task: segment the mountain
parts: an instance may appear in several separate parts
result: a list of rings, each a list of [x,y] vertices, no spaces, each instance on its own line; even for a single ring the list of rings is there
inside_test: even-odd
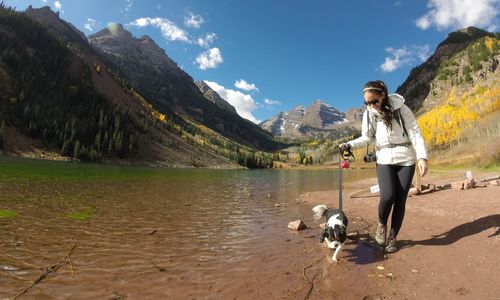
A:
[[[229,109],[223,109],[216,103],[211,100],[207,100],[189,75],[177,66],[155,42],[147,36],[136,38],[119,24],[114,24],[89,37],[90,44],[103,53],[119,70],[121,75],[130,83],[131,87],[153,103],[161,113],[168,115],[174,113],[193,121],[202,124],[224,136],[239,143],[259,150],[272,151],[276,150],[283,146],[275,141],[271,135],[252,122],[242,118]]]
[[[409,94],[410,103],[415,109],[424,138],[431,149],[440,149],[443,156],[440,161],[471,161],[471,158],[479,164],[500,163],[499,121],[500,117],[500,33],[490,33],[473,27],[469,27],[449,34],[447,38],[440,44],[431,58],[413,71],[399,90],[403,93]],[[414,88],[420,86],[420,91]]]
[[[496,76],[490,76],[495,73],[498,67],[498,53],[489,51],[485,43],[486,39],[498,40],[499,34],[490,33],[474,27],[469,27],[464,29],[449,33],[446,39],[440,43],[433,54],[422,64],[412,69],[409,75],[402,85],[397,88],[396,92],[404,96],[407,104],[417,115],[430,110],[442,103],[446,93],[453,87],[457,87],[463,91],[467,91],[473,84],[480,84]],[[478,46],[475,50],[468,46],[479,42]]]
[[[59,12],[54,12],[47,6],[37,9],[33,9],[31,5],[26,9],[25,14],[27,15],[43,24],[47,24],[57,35],[65,38],[66,40],[77,44],[86,39],[85,35],[80,31],[76,27],[70,23],[60,19]]]
[[[206,99],[216,104],[217,105],[222,109],[227,111],[233,114],[237,114],[237,112],[235,108],[225,100],[222,97],[203,81],[195,81],[195,83]]]
[[[317,100],[308,107],[300,106],[295,107],[288,112],[281,112],[272,118],[264,121],[258,125],[270,132],[275,136],[297,138],[309,136],[313,136],[320,133],[323,134],[327,134],[343,123],[347,122],[346,114],[339,111],[330,105],[320,100]]]
[[[161,110],[155,102],[149,100],[132,87],[119,68],[105,55],[91,47],[87,39],[70,24],[60,19],[58,14],[45,7],[41,9],[28,8],[26,12],[17,12],[0,4],[0,32],[9,32],[0,36],[0,147],[4,152],[26,156],[57,159],[72,159],[149,164],[169,166],[214,166],[235,167],[239,164],[248,167],[264,167],[270,164],[272,156],[225,137],[196,120],[167,109]],[[175,73],[171,75],[187,78],[192,82],[188,87],[198,94],[204,103],[209,103],[214,110],[224,111],[205,98],[187,75]],[[269,144],[276,145],[268,134],[250,122],[244,120],[244,133],[250,128],[269,138]],[[169,67],[175,66],[174,62],[167,60],[153,47],[144,54],[162,60]],[[152,40],[143,37],[141,43],[152,44]],[[180,90],[184,86],[174,86]]]

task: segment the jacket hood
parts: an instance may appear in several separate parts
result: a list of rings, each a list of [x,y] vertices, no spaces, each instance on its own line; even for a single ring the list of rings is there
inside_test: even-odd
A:
[[[389,99],[392,109],[392,111],[396,110],[402,107],[405,101],[405,100],[401,95],[397,94],[389,94]],[[367,110],[376,115],[377,115],[381,114],[375,109],[368,105]]]

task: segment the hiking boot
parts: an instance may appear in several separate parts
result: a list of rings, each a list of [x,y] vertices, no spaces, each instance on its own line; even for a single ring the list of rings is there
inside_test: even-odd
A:
[[[398,251],[397,243],[396,238],[396,237],[390,236],[388,240],[387,245],[385,248],[385,252],[388,253],[393,253]]]
[[[379,223],[376,231],[375,238],[376,241],[378,245],[383,246],[386,244],[386,238],[387,226],[380,223]]]

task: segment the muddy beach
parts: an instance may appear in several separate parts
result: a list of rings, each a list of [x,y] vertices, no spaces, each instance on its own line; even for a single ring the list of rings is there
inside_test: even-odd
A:
[[[290,232],[288,246],[280,258],[255,267],[276,270],[276,276],[282,279],[269,282],[269,296],[275,298],[300,299],[500,299],[500,229],[500,186],[489,186],[467,190],[445,190],[409,198],[403,227],[399,235],[400,250],[396,253],[386,255],[372,240],[377,222],[378,197],[357,198],[344,200],[344,209],[350,219],[349,232],[358,232],[358,238],[348,242],[340,256],[340,262],[336,264],[330,261],[331,252],[319,244],[319,227],[310,217],[304,220],[311,228],[301,232]],[[305,193],[300,199],[306,205],[326,204],[335,207],[338,200],[337,191]],[[456,173],[424,177],[423,183],[442,184],[461,179],[463,175]],[[376,184],[376,178],[349,183],[345,195]],[[242,299],[247,297],[234,291],[231,296]],[[475,174],[479,179],[496,174]],[[262,285],[256,296],[265,296]]]

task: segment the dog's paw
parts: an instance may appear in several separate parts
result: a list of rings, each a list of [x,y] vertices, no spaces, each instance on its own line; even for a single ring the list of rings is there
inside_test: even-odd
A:
[[[334,263],[338,263],[339,259],[338,261],[338,257],[337,259],[334,255],[334,257],[332,257],[332,260]]]

